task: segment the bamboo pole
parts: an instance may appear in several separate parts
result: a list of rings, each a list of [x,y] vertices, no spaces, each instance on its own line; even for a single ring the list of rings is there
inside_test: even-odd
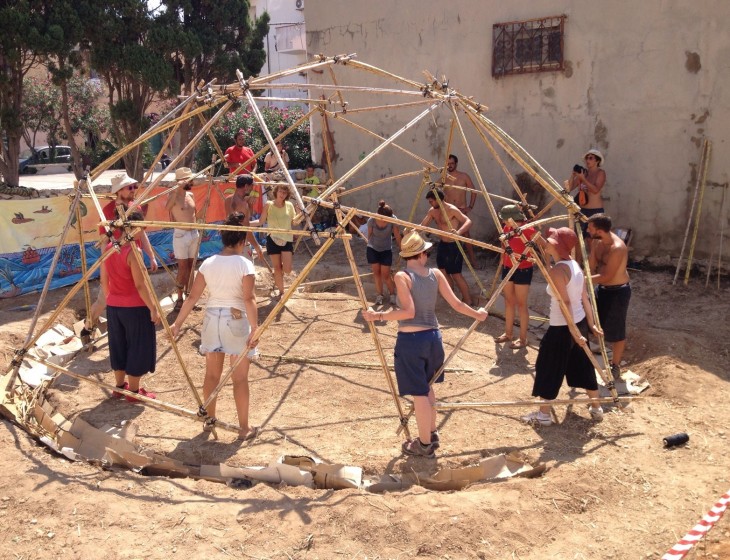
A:
[[[80,190],[77,188],[73,199],[66,223],[60,237],[51,263],[46,278],[43,288],[30,324],[23,349],[20,353],[16,351],[17,358],[11,361],[12,374],[8,379],[5,389],[6,392],[10,393],[18,375],[23,356],[31,346],[31,340],[36,340],[46,329],[40,331],[36,337],[33,337],[33,333],[41,313],[60,255],[73,219],[78,215],[77,210],[79,206],[80,198]],[[78,220],[79,228],[82,229],[81,222]]]
[[[166,150],[171,144],[174,136],[178,130],[181,123],[177,123],[168,134],[158,153],[155,157],[147,172],[144,175],[141,184],[147,183],[152,176],[155,168],[161,159]],[[183,109],[181,117],[187,114],[192,106],[192,104],[189,104]],[[166,175],[169,166],[164,169]],[[203,118],[201,114],[197,115],[202,119]]]
[[[616,403],[617,401],[611,397],[600,397],[596,398],[557,399],[549,401],[543,400],[521,401],[482,402],[464,403],[455,402],[455,403],[444,402],[435,404],[434,407],[438,410],[472,409],[487,408],[536,407],[534,406],[557,405],[570,405],[607,404]],[[630,403],[636,400],[643,400],[643,396],[619,396],[617,399],[619,403]]]
[[[270,360],[304,364],[323,365],[360,369],[373,370],[382,369],[382,363],[350,362],[344,362],[341,360],[332,360],[293,356],[288,356],[284,355],[259,353],[257,358]],[[457,368],[445,368],[444,371],[450,373],[465,372],[470,373],[474,370],[470,368],[459,367]],[[386,367],[390,368],[394,367],[392,363],[388,363]]]
[[[203,234],[201,230],[196,241],[196,248],[194,252],[193,260],[189,277],[186,283],[186,288],[192,285],[199,253],[202,242]],[[211,172],[209,180],[207,194],[203,209],[203,223],[207,223],[207,212],[208,212],[213,185],[213,172]],[[215,165],[216,161],[215,155],[211,164]]]
[[[409,108],[433,102],[429,98],[415,101],[396,104],[391,104],[383,106],[371,106],[352,109],[348,107],[347,109],[340,111],[331,111],[335,116],[375,111],[386,109],[390,110],[393,109]]]
[[[74,379],[92,384],[109,391],[115,391],[123,395],[132,397],[142,402],[146,406],[159,410],[172,413],[182,417],[186,417],[200,422],[204,422],[206,418],[198,415],[199,413],[174,404],[164,402],[158,399],[151,399],[140,394],[111,385],[87,376],[81,375],[59,365],[42,358],[33,358],[34,361],[51,368]],[[239,429],[239,425],[234,425],[220,420],[216,420],[215,427],[220,427],[228,431],[238,433]]]
[[[410,433],[401,402],[399,398],[395,383],[388,367],[387,361],[373,321],[366,321],[374,344],[376,349],[377,355],[399,418],[400,424],[397,434],[401,429],[405,430],[406,438],[410,439]],[[363,285],[359,277],[359,272],[357,266],[349,240],[345,240],[344,245],[347,257],[350,264],[361,305],[361,310],[368,310],[368,304]],[[336,210],[341,216],[341,210]]]
[[[331,236],[319,247],[317,252],[305,266],[271,311],[262,324],[257,327],[256,334],[256,339],[250,342],[241,352],[225,374],[221,376],[221,379],[218,385],[212,392],[203,404],[203,407],[207,407],[217,396],[220,391],[243,359],[247,359],[248,351],[256,346],[260,338],[266,331],[278,314],[283,308],[286,302],[296,290],[301,282],[307,277],[309,273],[321,259],[337,237]],[[338,230],[342,230],[347,224],[355,213],[355,209],[351,209],[342,224],[338,225]]]
[[[185,147],[181,149],[180,153],[172,159],[169,168],[175,168],[194,147],[196,147],[200,140],[207,132],[233,104],[233,101],[227,99],[227,102],[218,110],[214,116],[209,119],[206,125],[202,127]],[[144,199],[161,181],[163,176],[160,175],[148,185],[145,189],[128,207],[125,216],[129,216],[129,214],[132,210],[140,205],[140,201]]]
[[[704,151],[700,171],[700,186],[699,197],[690,247],[687,262],[684,280],[684,286],[688,284],[698,232],[702,210],[703,199],[705,190],[707,172],[712,146],[710,140],[704,139]]]
[[[420,91],[423,85],[422,83],[407,79],[369,64],[356,60],[352,60],[348,62],[349,66],[361,69],[383,77],[387,77],[402,83]]]
[[[369,183],[363,184],[356,187],[352,187],[343,192],[338,195],[339,198],[350,195],[365,189],[385,183],[390,182],[409,177],[413,177],[422,174],[422,170],[421,169],[390,176],[372,181]]]
[[[447,365],[460,349],[467,339],[482,321],[474,320],[467,331],[462,336],[437,371],[433,375],[429,381],[430,388],[444,372]],[[486,303],[485,308],[488,312],[505,286],[517,269],[514,265],[500,284],[498,290],[492,294],[490,300]],[[415,412],[415,408],[411,407],[406,418],[406,424]]]
[[[717,266],[717,289],[720,290],[721,284],[720,285],[722,270],[722,263],[723,241],[724,231],[726,219],[725,218],[725,203],[727,191],[729,187],[728,183],[725,183],[721,200],[719,215],[720,224],[719,229],[720,233],[719,238],[718,261]]]
[[[341,277],[314,281],[303,283],[299,286],[303,288],[329,284],[333,283],[337,283],[349,280],[353,280],[354,276],[350,275]],[[372,272],[368,273],[360,274],[361,279],[366,277],[373,276]]]
[[[76,221],[78,225],[79,239],[79,246],[82,269],[82,276],[86,273],[88,266],[82,221],[81,208],[80,202],[75,204]],[[86,313],[86,317],[90,317],[91,311],[91,297],[88,282],[84,286],[84,298]],[[77,188],[76,191],[76,196],[78,197],[81,191]]]
[[[245,94],[249,104],[249,106],[258,122],[261,129],[269,143],[271,153],[275,155],[279,168],[285,171],[284,175],[289,188],[290,193],[297,203],[300,211],[303,215],[306,223],[307,228],[311,233],[315,243],[318,247],[321,242],[313,225],[310,214],[311,210],[306,209],[300,193],[295,186],[291,177],[287,170],[286,165],[267,126],[262,114],[255,101],[250,91],[246,90]]]

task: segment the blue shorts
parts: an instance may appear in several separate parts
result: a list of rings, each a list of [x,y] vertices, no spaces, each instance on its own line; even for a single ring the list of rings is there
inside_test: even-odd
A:
[[[150,310],[146,306],[132,307],[123,307],[107,306],[107,321],[110,361],[112,370],[125,371],[128,376],[138,377],[155,370],[156,358],[156,336],[155,325],[151,320]]]
[[[273,241],[272,237],[267,235],[266,240],[266,249],[268,255],[277,255],[283,252],[288,252],[293,253],[293,242],[288,242],[282,246]]]
[[[392,250],[378,251],[368,246],[366,250],[366,255],[368,264],[378,264],[389,267],[392,266],[393,254]]]
[[[214,307],[206,309],[201,331],[201,342],[199,351],[202,355],[211,352],[219,352],[231,355],[240,355],[245,348],[251,329],[244,310],[240,310],[243,315],[241,319],[233,319],[230,307]],[[255,357],[255,348],[249,351],[249,358]]]
[[[438,244],[437,251],[437,267],[449,274],[461,274],[463,263],[463,257],[456,242],[448,242],[442,241]]]
[[[400,396],[408,395],[415,396],[427,396],[430,390],[429,381],[442,365],[445,357],[441,333],[437,328],[423,331],[413,332],[398,332],[394,352],[394,367]],[[444,378],[443,372],[435,382],[439,383],[443,382]]]
[[[510,278],[510,282],[512,282],[516,285],[530,285],[533,275],[533,271],[534,267],[527,268],[518,268]],[[504,279],[512,268],[503,266],[501,278]]]

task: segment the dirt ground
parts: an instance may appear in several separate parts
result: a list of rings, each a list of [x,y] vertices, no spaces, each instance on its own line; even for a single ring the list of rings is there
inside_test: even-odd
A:
[[[402,457],[396,410],[382,371],[356,368],[347,364],[377,361],[371,336],[358,314],[359,306],[354,284],[326,285],[295,295],[262,338],[259,350],[266,355],[332,359],[337,366],[296,364],[266,357],[251,367],[252,423],[263,428],[253,444],[236,444],[234,433],[220,432],[219,442],[201,433],[200,424],[166,413],[112,399],[96,386],[61,376],[50,390],[50,401],[71,419],[79,415],[95,426],[133,419],[139,426],[136,443],[193,464],[223,462],[236,466],[266,465],[285,454],[316,456],[328,462],[361,466],[366,476],[474,465],[482,458],[515,451],[549,467],[543,477],[475,484],[460,492],[436,492],[417,487],[401,492],[374,494],[357,490],[323,490],[259,484],[245,491],[206,481],[146,477],[127,471],[111,471],[59,457],[7,420],[0,427],[0,558],[220,559],[367,558],[426,558],[573,559],[660,558],[730,487],[729,427],[730,288],[726,282],[720,291],[704,288],[704,279],[695,278],[688,287],[672,287],[670,272],[633,271],[627,366],[652,384],[630,413],[611,411],[602,423],[593,423],[585,407],[556,407],[560,424],[536,429],[518,421],[528,409],[500,407],[446,412],[440,416],[441,447],[435,460]],[[464,369],[450,374],[437,389],[439,400],[451,402],[511,401],[530,398],[540,329],[533,329],[527,350],[511,350],[493,342],[505,327],[501,319],[491,316],[468,340],[451,365]],[[195,402],[163,332],[158,334],[158,371],[144,380],[164,401],[195,409]],[[1,301],[0,366],[7,367],[14,349],[22,346],[38,294]],[[179,344],[187,366],[200,391],[205,361],[197,352],[202,311],[192,314]],[[725,516],[688,558],[730,558],[730,515]],[[111,383],[107,347],[103,342],[95,353],[79,355],[73,370]],[[440,301],[438,311],[448,352],[471,323]],[[342,252],[333,248],[313,272],[311,279],[337,278],[351,273]],[[272,308],[266,271],[261,271],[257,290],[261,321]],[[538,274],[529,298],[534,312],[545,314],[549,303]],[[226,386],[219,400],[219,418],[236,423],[231,390]],[[661,438],[681,431],[691,435],[688,445],[665,450]],[[391,359],[396,325],[377,326],[387,356]],[[84,301],[77,296],[60,320],[69,327]],[[172,291],[173,282],[164,272],[153,276],[162,296]],[[478,276],[489,288],[495,263],[483,263]],[[356,245],[359,268],[366,272],[363,244]],[[45,307],[54,308],[64,290],[52,292]],[[300,270],[309,254],[299,251],[294,262]],[[367,280],[364,287],[372,300],[373,285]]]

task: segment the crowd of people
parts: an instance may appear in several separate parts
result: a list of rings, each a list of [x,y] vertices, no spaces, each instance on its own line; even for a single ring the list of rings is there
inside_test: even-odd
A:
[[[588,255],[578,252],[578,235],[567,226],[543,232],[531,225],[526,204],[508,204],[499,209],[504,249],[500,262],[505,308],[505,330],[494,341],[518,350],[528,346],[528,297],[536,259],[545,258],[550,301],[549,326],[539,345],[532,395],[543,400],[539,409],[521,418],[528,423],[552,425],[549,401],[556,398],[565,379],[570,387],[585,389],[591,399],[599,397],[596,377],[586,349],[589,337],[603,338],[612,345],[611,373],[618,379],[626,340],[626,320],[631,291],[627,270],[628,248],[612,229],[612,219],[604,213],[602,192],[607,180],[601,152],[592,148],[584,155],[585,167],[576,165],[565,187],[575,194],[585,220],[581,225]],[[363,222],[360,234],[367,239],[365,255],[372,272],[375,289],[373,304],[361,313],[365,321],[399,321],[393,361],[399,394],[413,398],[419,436],[402,444],[404,454],[432,458],[440,443],[436,422],[434,384],[443,381],[443,372],[437,377],[445,357],[435,308],[439,293],[455,311],[481,322],[487,318],[487,310],[474,306],[468,283],[461,272],[465,261],[476,263],[471,243],[460,244],[456,236],[469,237],[478,192],[468,174],[457,170],[458,158],[453,154],[449,156],[441,188],[434,187],[425,195],[429,208],[420,223],[438,238],[434,269],[428,265],[432,246],[416,229],[402,232],[392,207],[380,199],[375,216]],[[201,334],[200,353],[205,355],[204,399],[211,397],[221,378],[226,355],[239,364],[232,373],[234,398],[239,420],[239,439],[254,439],[259,428],[250,426],[248,372],[257,341],[257,311],[254,287],[255,271],[248,245],[263,259],[263,250],[252,231],[222,230],[223,249],[193,270],[199,247],[198,230],[182,227],[173,229],[173,251],[178,264],[176,318],[171,330],[176,337],[205,290],[208,294]],[[152,271],[158,266],[145,232],[140,228],[132,241],[106,260],[102,269],[102,288],[86,327],[90,328],[106,305],[111,362],[117,388],[112,397],[137,401],[135,393],[154,400],[155,395],[139,386],[141,377],[155,369],[155,325],[160,321],[151,291],[144,282],[140,254],[147,253]],[[268,195],[255,179],[256,159],[240,131],[224,155],[235,181],[235,191],[225,199],[226,226],[268,226],[264,244],[272,265],[277,300],[285,291],[285,275],[292,273],[295,210],[289,184],[283,181],[289,159],[281,142],[265,158],[263,180],[274,184]],[[165,204],[172,222],[193,223],[200,217],[192,193],[193,173],[188,167],[176,170],[176,184]],[[103,209],[106,219],[113,219],[132,202],[138,182],[122,173],[112,180],[112,192],[117,197]],[[316,199],[320,194],[320,181],[311,165],[307,167],[303,194]],[[581,261],[585,257],[596,289],[597,317],[590,303]],[[101,229],[103,250],[111,250],[119,233]],[[210,400],[204,430],[211,431],[215,423],[216,400]],[[599,403],[591,400],[590,415],[597,421],[604,413]],[[395,252],[404,262],[403,269],[393,274]],[[128,218],[142,221],[142,214],[136,209]],[[519,335],[515,336],[515,319],[519,319]]]

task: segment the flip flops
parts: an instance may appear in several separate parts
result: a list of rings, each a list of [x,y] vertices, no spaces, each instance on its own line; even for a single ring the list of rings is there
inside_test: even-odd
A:
[[[503,334],[498,337],[495,340],[496,343],[503,343],[510,342],[514,339],[512,337],[505,334]]]
[[[516,340],[518,341],[514,341],[510,344],[510,348],[515,349],[519,349],[527,347],[527,342],[522,340]]]

